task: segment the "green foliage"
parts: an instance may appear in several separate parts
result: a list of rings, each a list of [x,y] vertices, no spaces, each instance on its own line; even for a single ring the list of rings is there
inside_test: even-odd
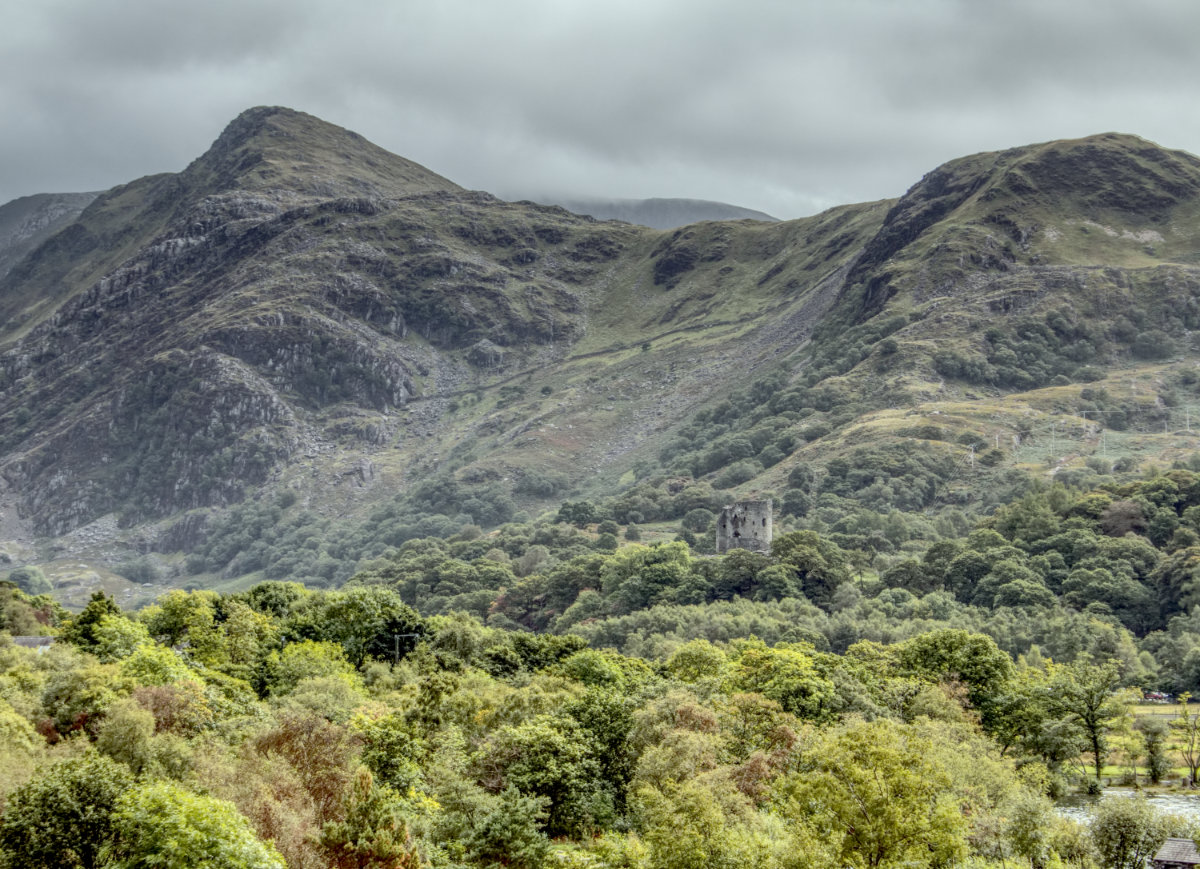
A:
[[[856,867],[939,866],[960,859],[967,852],[967,823],[949,788],[950,778],[934,759],[931,744],[911,730],[886,720],[854,724],[825,735],[800,774],[788,776],[780,784],[777,798],[785,814],[801,823],[830,831],[839,864]]]
[[[283,869],[284,862],[273,846],[257,839],[246,821],[231,803],[195,794],[168,782],[157,782],[137,786],[125,792],[118,800],[112,816],[112,837],[105,849],[106,864],[117,869],[184,869],[208,865],[240,869]]]
[[[320,829],[319,844],[331,867],[342,869],[416,869],[422,864],[401,814],[402,807],[397,795],[385,787],[376,786],[367,768],[360,767],[346,796],[343,820],[329,821]]]
[[[810,531],[796,531],[775,538],[772,544],[772,555],[783,565],[794,571],[801,592],[806,598],[819,606],[829,607],[838,588],[849,579],[849,563],[846,554],[835,544]]]
[[[600,577],[603,591],[613,609],[620,613],[643,608],[658,602],[674,598],[691,575],[691,559],[688,547],[681,542],[651,546],[631,545],[618,550],[607,562]]]
[[[828,491],[817,496],[800,528],[779,534],[770,555],[740,550],[715,558],[698,558],[681,542],[596,551],[591,537],[565,524],[509,525],[489,535],[460,524],[454,537],[414,539],[361,564],[353,583],[335,592],[270,581],[238,594],[170,592],[132,621],[102,595],[70,627],[98,660],[65,643],[23,665],[0,645],[0,695],[12,708],[15,775],[24,781],[41,762],[32,724],[52,740],[77,732],[148,781],[192,781],[223,763],[216,795],[231,798],[263,839],[296,836],[288,860],[313,861],[324,830],[326,863],[429,859],[435,865],[543,860],[550,837],[602,838],[616,859],[665,866],[719,863],[886,865],[1013,853],[1038,864],[1079,858],[1088,844],[1050,817],[1032,791],[1013,782],[1010,761],[1046,771],[1037,789],[1075,773],[1084,755],[1095,776],[1115,744],[1162,775],[1164,736],[1149,723],[1127,732],[1112,689],[1131,684],[1188,688],[1200,683],[1200,617],[1188,612],[1196,595],[1192,546],[1180,534],[1200,529],[1200,475],[1177,468],[1090,491],[1063,486],[1023,491],[974,528],[960,514],[930,521],[854,508]],[[893,817],[875,806],[881,824],[849,830],[843,788],[862,789],[860,766],[904,794],[926,794],[918,825],[936,846],[927,855],[883,834]],[[712,487],[647,482],[620,509],[711,520]],[[422,617],[401,598],[442,609],[459,602],[466,610]],[[593,504],[592,518],[618,512],[612,504]],[[829,474],[843,482],[853,473],[848,463]],[[1181,719],[1173,730],[1186,744],[1189,725]],[[276,796],[252,782],[280,781]],[[636,830],[619,848],[611,833]],[[601,538],[619,525],[601,517]],[[842,764],[841,784],[825,755]],[[802,468],[795,482],[815,483]]]
[[[1126,800],[1104,800],[1099,803],[1089,830],[1090,838],[1104,865],[1120,869],[1140,869],[1168,837],[1191,837],[1194,832],[1183,819],[1158,813],[1142,796]]]
[[[267,664],[270,675],[269,684],[274,693],[285,694],[295,689],[303,680],[321,677],[333,677],[350,682],[359,682],[358,673],[346,658],[341,646],[333,642],[306,640],[289,644],[280,653],[272,655]]]
[[[597,820],[612,812],[611,800],[606,801],[598,778],[599,768],[581,729],[573,719],[546,715],[538,716],[515,727],[505,727],[495,734],[481,761],[484,780],[496,777],[506,787],[514,787],[523,793],[546,798],[545,829],[547,836],[578,835],[594,827]]]
[[[108,863],[101,856],[101,850],[120,828],[118,812],[121,797],[133,785],[133,778],[123,765],[101,755],[91,753],[63,761],[45,770],[39,777],[18,789],[10,796],[0,823],[0,850],[10,867],[25,866],[33,869],[95,869]]]
[[[540,830],[546,817],[545,807],[548,801],[545,797],[525,796],[515,787],[504,788],[496,806],[480,818],[465,842],[466,855],[475,863],[485,869],[498,869],[503,866],[518,869],[540,869],[549,850],[549,842]]]
[[[730,678],[735,690],[751,691],[778,702],[784,710],[801,718],[818,720],[828,717],[835,692],[834,684],[819,672],[811,647],[800,645],[780,645],[770,649],[760,643],[746,643],[740,650],[731,667]]]
[[[403,794],[419,782],[421,773],[419,763],[423,756],[424,742],[401,715],[392,714],[381,718],[359,722],[355,728],[364,741],[361,759],[381,784]]]
[[[148,646],[151,642],[150,635],[144,624],[130,620],[122,615],[105,614],[92,631],[95,641],[93,652],[100,661],[109,663],[127,658],[142,646]]]
[[[52,586],[40,568],[35,566],[16,568],[8,573],[7,581],[13,583],[24,593],[33,596],[51,593]]]
[[[937,681],[960,681],[966,684],[968,699],[979,712],[985,728],[995,725],[995,701],[1004,694],[1013,675],[1012,661],[990,638],[962,630],[943,630],[921,634],[900,645],[899,660],[902,667],[919,676]]]
[[[101,591],[93,592],[90,601],[79,615],[68,619],[62,625],[59,636],[63,641],[68,642],[86,651],[92,651],[97,645],[96,630],[104,616],[112,615],[121,616],[120,609],[113,600]]]
[[[1049,687],[1048,700],[1050,707],[1079,725],[1085,734],[1091,751],[1095,776],[1099,780],[1107,748],[1107,736],[1113,722],[1122,711],[1119,703],[1111,692],[1119,683],[1118,668],[1113,661],[1097,664],[1085,659],[1074,664],[1054,669]]]
[[[47,628],[65,620],[66,612],[59,603],[47,595],[42,595],[31,597],[7,582],[0,582],[0,631],[6,632],[12,635],[40,635],[46,633]]]

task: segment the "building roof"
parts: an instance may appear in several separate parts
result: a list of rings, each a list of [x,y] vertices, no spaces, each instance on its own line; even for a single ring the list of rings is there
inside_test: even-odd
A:
[[[15,645],[26,648],[39,648],[53,644],[56,638],[51,636],[19,636],[12,636],[12,640]]]
[[[1155,855],[1153,859],[1156,863],[1195,864],[1200,864],[1200,855],[1197,851],[1196,844],[1192,839],[1182,838],[1168,838]]]

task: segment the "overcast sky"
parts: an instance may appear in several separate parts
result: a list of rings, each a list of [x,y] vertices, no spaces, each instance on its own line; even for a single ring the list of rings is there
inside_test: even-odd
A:
[[[675,196],[725,201],[790,219],[837,204],[897,196],[937,164],[968,153],[1116,130],[1200,154],[1200,2],[1193,0],[919,0],[603,0],[188,0],[0,0],[0,202],[36,192],[100,190],[149,173],[179,170],[206,149],[233,117],[251,105],[286,105],[344,126],[463,185],[513,198],[546,192],[631,198]]]

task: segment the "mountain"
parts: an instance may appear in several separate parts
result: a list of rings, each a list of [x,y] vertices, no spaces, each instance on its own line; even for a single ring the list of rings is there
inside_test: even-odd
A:
[[[83,209],[97,197],[96,193],[69,193],[65,194],[42,194],[23,197],[0,206],[0,276],[6,274],[16,262],[52,235],[76,219]]]
[[[681,198],[619,199],[586,198],[535,197],[538,201],[560,206],[572,212],[604,220],[618,220],[659,229],[673,229],[690,224],[705,221],[721,221],[745,219],[775,222],[779,220],[762,212],[718,202]]]
[[[737,495],[775,495],[786,522],[807,515],[840,531],[854,509],[938,517],[984,508],[1028,478],[1096,472],[1101,462],[1181,459],[1195,451],[1190,404],[1199,391],[1192,335],[1200,322],[1200,159],[1116,133],[966,157],[933,170],[898,200],[844,206],[796,222],[708,221],[663,231],[466,190],[347,131],[287,108],[255,108],[236,118],[207,152],[180,173],[146,177],[104,193],[0,278],[0,553],[14,563],[71,558],[102,569],[154,554],[160,567],[207,583],[255,572],[337,583],[362,559],[415,535],[530,516],[570,499],[606,500],[619,522],[670,521]]]

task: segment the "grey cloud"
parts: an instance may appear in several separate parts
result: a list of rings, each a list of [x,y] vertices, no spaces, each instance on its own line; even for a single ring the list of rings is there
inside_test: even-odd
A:
[[[465,185],[513,196],[544,191],[617,196],[680,196],[720,199],[790,217],[841,202],[896,196],[940,162],[967,153],[1115,129],[1200,151],[1200,121],[1192,120],[1200,61],[1188,41],[1200,30],[1200,5],[1188,0],[1080,0],[985,2],[974,0],[841,0],[837,3],[608,0],[604,5],[542,0],[481,3],[464,0],[288,0],[212,0],[204,4],[164,4],[159,0],[127,0],[119,4],[72,0],[16,6],[10,11],[0,50],[0,200],[43,190],[103,188],[153,171],[177,170],[200,153],[239,110],[261,103],[290,105],[352,129]]]

